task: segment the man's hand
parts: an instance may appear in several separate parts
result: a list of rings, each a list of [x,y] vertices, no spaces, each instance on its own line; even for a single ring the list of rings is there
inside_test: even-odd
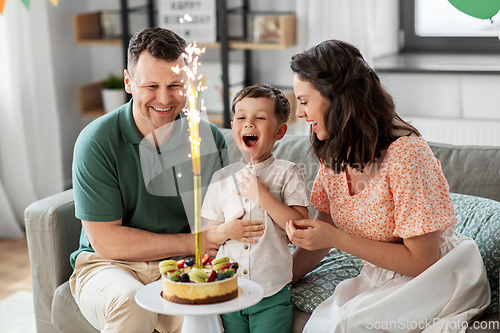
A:
[[[263,181],[258,177],[250,172],[247,168],[243,168],[241,171],[236,174],[237,181],[240,191],[234,191],[235,194],[239,195],[259,203],[259,200],[264,191],[268,191],[267,187]]]
[[[215,244],[208,241],[207,236],[207,231],[203,231],[205,232],[202,232],[202,251],[210,256],[215,257],[220,246]]]

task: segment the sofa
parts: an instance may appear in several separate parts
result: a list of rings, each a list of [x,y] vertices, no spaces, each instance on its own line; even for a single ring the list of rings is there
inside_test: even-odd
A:
[[[478,245],[486,267],[491,288],[492,300],[490,305],[482,316],[469,325],[467,332],[500,332],[498,295],[499,290],[500,242],[500,147],[476,146],[456,146],[437,143],[429,143],[436,157],[440,160],[445,176],[448,181],[456,214],[459,221],[456,229],[461,233],[474,239]],[[74,333],[97,332],[83,317],[71,295],[67,281],[72,271],[69,261],[69,256],[78,246],[81,224],[74,216],[73,193],[71,189],[32,203],[25,211],[25,221],[32,275],[37,333],[60,332],[70,332]],[[292,288],[292,301],[295,307],[292,332],[301,332],[310,314],[319,303],[330,296],[338,283],[345,278],[356,276],[362,267],[360,259],[333,248],[313,271],[309,273]],[[277,158],[290,160],[298,164],[304,172],[309,191],[311,190],[315,175],[318,169],[318,161],[309,150],[310,144],[309,137],[303,136],[286,135],[273,149]],[[239,153],[232,139],[230,130],[222,130],[228,142],[231,162],[239,159]],[[314,217],[315,211],[311,209],[310,215]],[[295,249],[290,245],[291,252]]]

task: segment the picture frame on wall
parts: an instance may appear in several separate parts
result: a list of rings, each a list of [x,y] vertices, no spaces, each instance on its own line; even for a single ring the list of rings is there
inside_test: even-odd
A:
[[[175,32],[182,37],[189,43],[207,43],[205,44],[215,43],[217,39],[216,0],[195,0],[191,1],[177,0],[158,0],[158,25],[163,28],[169,29]]]

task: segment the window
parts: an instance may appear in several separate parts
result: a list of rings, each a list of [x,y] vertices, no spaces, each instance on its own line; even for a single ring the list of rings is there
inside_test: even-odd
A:
[[[463,13],[457,9],[446,0],[400,0],[401,12],[401,27],[404,32],[404,44],[403,51],[418,52],[451,52],[474,53],[500,53],[500,14],[493,18],[493,22],[472,17]]]

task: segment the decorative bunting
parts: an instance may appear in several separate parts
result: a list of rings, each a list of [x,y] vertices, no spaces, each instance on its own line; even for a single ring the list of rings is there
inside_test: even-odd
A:
[[[6,0],[0,0],[0,15],[3,14],[3,10],[5,5]],[[25,8],[29,9],[30,4],[31,0],[19,0],[27,7]],[[49,0],[52,4],[54,6],[58,6],[59,0]]]
[[[29,9],[30,1],[32,0],[21,0],[21,2],[25,5],[27,9]]]

